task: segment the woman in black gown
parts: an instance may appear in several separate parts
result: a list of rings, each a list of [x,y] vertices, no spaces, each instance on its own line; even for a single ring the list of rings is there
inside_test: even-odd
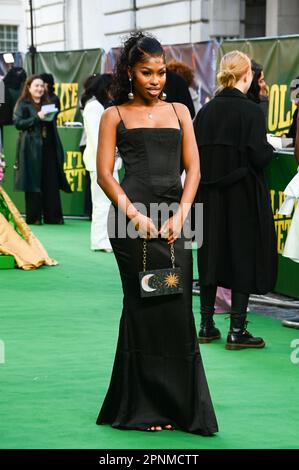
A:
[[[97,420],[97,424],[108,423],[117,428],[156,431],[175,428],[204,435],[211,435],[218,430],[198,346],[192,308],[192,251],[185,247],[186,238],[181,235],[182,229],[197,189],[200,177],[198,153],[189,111],[184,105],[176,103],[172,105],[161,100],[166,78],[166,67],[163,49],[157,40],[140,32],[131,36],[124,45],[115,76],[115,106],[106,110],[102,117],[99,135],[98,160],[98,182],[112,202],[109,220],[109,235],[120,272],[124,295],[124,300],[117,348],[110,386]],[[141,298],[138,273],[143,269],[143,238],[148,240],[148,268],[154,269],[170,267],[170,245],[174,243],[176,265],[183,271],[184,293],[157,297]],[[177,210],[174,215],[163,220],[152,220],[150,210],[155,203],[177,204]],[[120,186],[113,176],[115,145],[119,149],[125,165],[125,176]],[[123,228],[118,221],[118,215],[125,221],[125,226],[134,224],[137,236],[133,238],[120,232]],[[183,191],[180,176],[180,165],[181,157],[187,174]],[[137,210],[138,203],[143,203],[145,211]]]

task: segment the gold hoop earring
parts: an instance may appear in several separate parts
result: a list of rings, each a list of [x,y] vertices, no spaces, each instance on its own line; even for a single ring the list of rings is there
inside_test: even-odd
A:
[[[132,85],[132,79],[133,78],[129,77],[130,87],[130,92],[128,94],[128,98],[129,100],[133,100],[134,99],[134,95]]]

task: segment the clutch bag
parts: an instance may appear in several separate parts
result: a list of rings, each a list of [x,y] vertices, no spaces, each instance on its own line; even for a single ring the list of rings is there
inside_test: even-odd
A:
[[[179,294],[183,293],[183,277],[181,268],[175,266],[174,244],[170,244],[170,255],[172,266],[166,268],[151,270],[146,270],[147,254],[147,243],[145,239],[143,242],[143,271],[139,272],[140,293],[142,298],[166,295]]]

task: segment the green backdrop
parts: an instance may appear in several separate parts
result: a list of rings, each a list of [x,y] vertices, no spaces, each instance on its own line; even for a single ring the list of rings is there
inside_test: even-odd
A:
[[[82,154],[80,151],[79,146],[82,132],[82,128],[58,128],[58,132],[64,148],[65,156],[64,170],[73,191],[71,194],[61,192],[63,211],[64,215],[84,216],[84,210],[85,176],[86,171],[83,163]],[[18,136],[18,132],[14,126],[4,126],[4,152],[7,164],[5,177],[3,186],[20,211],[24,214],[24,193],[20,192],[15,192],[13,186],[13,166],[16,154],[16,143]]]
[[[220,47],[218,57],[218,65],[221,58],[225,53],[235,49],[241,50],[263,65],[266,79],[269,86],[269,105],[268,128],[271,133],[278,134],[286,132],[290,125],[294,108],[290,103],[289,85],[293,78],[299,75],[299,36],[287,37],[223,41]],[[37,73],[49,72],[54,75],[56,92],[60,98],[62,111],[57,119],[61,125],[66,121],[82,120],[79,109],[79,98],[82,92],[82,86],[86,77],[95,72],[103,71],[104,52],[101,48],[85,51],[42,52],[37,54]],[[278,281],[276,287],[277,292],[299,298],[299,265],[288,259],[281,256],[289,226],[291,221],[291,217],[279,216],[277,212],[283,200],[283,190],[296,172],[296,166],[293,154],[280,152],[276,153],[276,157],[267,170],[267,174],[278,240],[279,266]],[[63,211],[65,215],[83,216],[84,212],[85,171],[79,146],[82,129],[59,128],[58,131],[65,150],[65,172],[74,192],[70,194],[62,193]],[[7,171],[4,184],[5,188],[19,209],[24,213],[24,194],[13,192],[13,166],[17,135],[15,128],[9,126],[4,128],[4,136],[5,144],[4,151],[7,161]],[[30,54],[26,55],[25,66],[30,74]]]
[[[81,121],[80,104],[80,100],[83,90],[83,84],[86,78],[94,73],[102,73],[104,66],[105,54],[103,49],[96,49],[69,51],[43,52],[36,53],[36,73],[52,73],[55,83],[55,93],[59,96],[61,105],[61,113],[59,113],[57,121],[58,125],[62,125],[65,121]],[[29,75],[31,74],[31,57],[29,53],[25,57],[24,67]]]
[[[270,133],[279,135],[287,131],[291,123],[293,114],[295,107],[290,100],[289,85],[294,78],[299,75],[299,36],[289,36],[287,37],[269,38],[264,38],[245,40],[239,40],[223,41],[220,47],[218,58],[218,65],[222,56],[228,52],[237,49],[249,55],[250,57],[263,66],[266,81],[269,87],[269,102],[268,129]]]
[[[297,165],[293,153],[280,151],[275,153],[275,158],[267,168],[266,172],[271,199],[277,237],[277,249],[279,257],[279,261],[278,278],[275,290],[279,293],[299,298],[299,264],[289,259],[282,256],[283,251],[286,238],[291,221],[292,216],[284,216],[277,213],[284,199],[283,191],[289,182],[295,175],[297,171]]]
[[[279,256],[279,269],[277,285],[275,290],[279,293],[292,296],[299,298],[299,264],[281,256],[287,234],[291,221],[291,216],[282,216],[277,213],[284,198],[283,191],[288,183],[296,173],[297,168],[293,154],[290,152],[282,152],[276,152],[275,158],[266,171],[270,193],[277,235],[277,249]],[[61,192],[64,215],[80,216],[84,215],[85,181],[85,170],[79,146],[82,129],[71,129],[59,128],[58,130],[65,152],[65,163],[64,168],[68,179],[74,192],[72,194],[68,194]],[[17,135],[16,129],[12,126],[6,126],[4,135],[5,149],[4,147],[7,164],[7,169],[3,186],[6,190],[21,212],[24,213],[24,194],[13,191],[13,165],[15,157],[15,151]]]

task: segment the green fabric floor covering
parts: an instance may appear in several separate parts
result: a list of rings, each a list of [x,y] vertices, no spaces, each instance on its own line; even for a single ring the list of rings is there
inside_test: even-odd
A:
[[[215,437],[202,437],[177,431],[156,433],[116,430],[108,426],[96,426],[95,421],[108,386],[115,351],[122,300],[121,286],[113,254],[89,251],[89,222],[69,220],[62,226],[41,226],[33,230],[60,264],[56,267],[44,267],[34,271],[8,270],[0,271],[1,318],[0,329],[0,345],[6,354],[0,364],[0,448],[72,448],[177,449],[254,448],[298,448],[298,399],[299,365],[291,362],[291,352],[299,359],[299,354],[291,348],[291,341],[299,337],[299,331],[282,327],[279,321],[259,315],[251,314],[250,331],[265,338],[268,346],[263,350],[226,351],[224,347],[228,324],[223,315],[217,315],[216,320],[224,337],[216,343],[200,346],[219,425],[220,431]],[[197,326],[199,322],[199,298],[194,296],[194,309]]]

